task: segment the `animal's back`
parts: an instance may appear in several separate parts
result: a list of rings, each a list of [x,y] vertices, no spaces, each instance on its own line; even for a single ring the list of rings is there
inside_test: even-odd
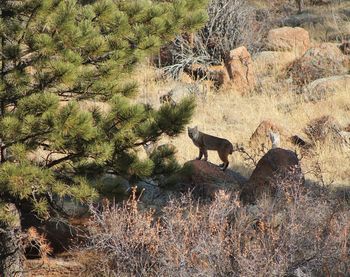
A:
[[[208,150],[226,150],[233,151],[233,146],[231,142],[230,142],[226,139],[221,138],[210,135],[200,132],[199,133],[199,142]]]

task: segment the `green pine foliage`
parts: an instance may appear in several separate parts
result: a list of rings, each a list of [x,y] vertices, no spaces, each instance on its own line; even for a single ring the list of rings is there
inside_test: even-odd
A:
[[[0,5],[0,56],[0,195],[0,219],[6,219],[4,209],[9,202],[32,201],[34,210],[42,217],[48,216],[50,203],[53,195],[62,197],[66,195],[74,197],[80,201],[89,201],[98,195],[96,190],[90,185],[86,176],[108,171],[129,178],[161,174],[162,168],[166,172],[178,169],[172,149],[154,155],[149,159],[141,160],[138,155],[139,146],[149,141],[157,141],[162,134],[175,136],[182,132],[192,116],[194,105],[193,99],[185,99],[175,107],[166,104],[157,110],[145,105],[135,103],[130,99],[137,91],[136,84],[128,81],[130,74],[139,61],[152,54],[177,34],[197,29],[206,22],[205,0],[175,0],[169,1],[129,0],[1,0]],[[96,108],[86,109],[81,104],[82,100],[109,102],[110,111],[105,113]],[[39,152],[45,153],[44,159],[35,162],[30,156]]]
[[[153,174],[154,176],[172,173],[174,172],[178,172],[181,168],[174,156],[176,152],[176,149],[171,145],[166,144],[162,146],[164,147],[158,147],[156,150],[151,153],[150,158],[153,162],[155,166],[154,165]]]

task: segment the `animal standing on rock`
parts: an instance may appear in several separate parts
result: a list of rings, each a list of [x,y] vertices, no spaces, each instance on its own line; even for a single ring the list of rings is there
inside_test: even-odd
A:
[[[208,155],[207,150],[216,150],[220,158],[223,162],[223,164],[219,165],[221,170],[225,171],[229,164],[228,155],[233,153],[233,146],[231,142],[226,139],[221,138],[206,134],[199,131],[197,125],[193,128],[188,127],[188,134],[191,139],[195,145],[199,148],[199,156],[195,159],[200,160],[204,154],[204,160],[207,161],[208,159]]]

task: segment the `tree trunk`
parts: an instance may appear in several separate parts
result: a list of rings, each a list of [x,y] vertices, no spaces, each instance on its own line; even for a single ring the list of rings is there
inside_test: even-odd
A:
[[[11,222],[0,221],[0,277],[19,277],[23,276],[23,265],[24,257],[23,248],[20,235],[21,231],[20,215],[17,207],[13,204],[9,204],[5,207],[7,208],[7,213],[11,218]]]

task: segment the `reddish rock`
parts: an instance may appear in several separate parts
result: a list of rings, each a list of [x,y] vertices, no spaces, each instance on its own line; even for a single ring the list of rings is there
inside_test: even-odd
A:
[[[269,132],[271,131],[280,135],[280,139],[284,142],[287,141],[290,136],[290,134],[282,127],[271,120],[263,120],[258,126],[252,135],[249,141],[249,145],[254,148],[259,147],[263,144],[269,148],[271,148],[271,142],[269,136]]]
[[[240,186],[246,182],[246,179],[239,174],[232,171],[233,170],[228,169],[223,172],[218,166],[203,160],[193,160],[186,163],[181,171],[170,178],[167,185],[172,187],[174,190],[182,192],[192,191],[193,194],[201,198],[209,198],[213,199],[215,197],[215,193],[221,190],[239,190]]]
[[[292,78],[294,83],[298,85],[302,86],[311,82],[318,79],[332,76],[337,75],[347,74],[348,70],[349,61],[349,57],[343,54],[339,48],[335,44],[329,43],[323,43],[316,47],[311,48],[299,59],[292,63],[288,70],[288,75]]]
[[[310,47],[310,39],[308,31],[302,28],[298,27],[293,28],[291,27],[283,27],[281,28],[273,29],[268,32],[267,39],[267,48],[272,51],[295,51],[296,54],[301,55]]]
[[[228,58],[226,62],[226,67],[232,84],[232,88],[237,91],[243,94],[250,91],[254,89],[256,84],[256,79],[255,72],[251,56],[250,54],[244,46],[240,47],[230,51]]]
[[[194,160],[186,163],[185,165],[190,166],[192,172],[191,177],[191,181],[195,184],[215,182],[220,183],[226,183],[237,182],[236,178],[229,173],[227,173],[221,170],[220,169],[217,165],[211,163],[203,160]]]
[[[304,177],[302,173],[297,155],[292,151],[280,148],[275,148],[268,151],[258,162],[247,184],[242,188],[241,198],[243,202],[249,203],[253,202],[264,193],[268,193],[274,195],[277,189],[279,184],[283,179],[288,178],[288,182],[295,182],[297,186],[303,184],[304,180]]]

